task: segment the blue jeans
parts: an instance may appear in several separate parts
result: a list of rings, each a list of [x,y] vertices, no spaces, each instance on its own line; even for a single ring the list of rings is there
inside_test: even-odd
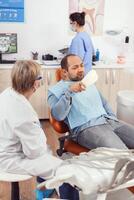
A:
[[[63,185],[59,187],[60,198],[64,199],[73,200],[79,200],[79,194],[78,190],[73,187],[69,184],[68,183],[64,183]],[[39,177],[37,177],[37,182],[40,183],[44,181],[45,180]]]
[[[111,119],[107,119],[107,124],[100,125],[87,128],[79,133],[78,134],[76,140],[76,142],[83,146],[84,146],[89,149],[93,149],[99,147],[104,147],[121,149],[134,148],[134,126],[118,121],[115,121]]]
[[[61,187],[60,185],[59,191],[61,200],[62,199],[75,200],[79,200],[79,194],[78,190],[73,187],[69,184],[68,183],[64,183]]]

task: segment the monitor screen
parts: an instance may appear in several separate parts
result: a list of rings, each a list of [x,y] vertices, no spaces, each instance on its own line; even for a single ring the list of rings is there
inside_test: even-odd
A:
[[[15,33],[0,33],[0,53],[4,54],[17,53],[17,34]]]

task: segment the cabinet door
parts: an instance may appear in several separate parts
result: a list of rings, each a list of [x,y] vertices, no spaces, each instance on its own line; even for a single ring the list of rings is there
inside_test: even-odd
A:
[[[116,112],[116,99],[117,93],[119,89],[119,73],[118,69],[96,69],[96,71],[98,75],[98,80],[96,84],[97,87],[106,100],[107,100],[111,107],[114,112]]]
[[[131,72],[126,69],[122,69],[120,70],[119,83],[119,90],[134,90],[134,72]]]
[[[110,70],[108,69],[96,69],[96,71],[98,75],[98,79],[96,83],[96,86],[103,96],[108,100],[109,100],[110,86]]]
[[[0,72],[0,93],[8,87],[11,86],[11,70],[9,69],[1,69]]]
[[[56,82],[56,75],[55,77],[56,69],[45,69],[45,83],[46,87],[45,96],[45,119],[48,119],[49,117],[49,106],[47,102],[48,91],[49,87],[50,87],[56,84],[57,80]]]
[[[46,88],[45,79],[45,73],[43,69],[43,79],[41,85],[37,90],[32,96],[30,100],[31,103],[36,112],[37,112],[39,119],[44,119],[45,117],[45,92]]]
[[[117,100],[117,94],[119,90],[119,79],[120,79],[119,77],[120,73],[120,69],[110,69],[110,83],[109,98],[109,103],[111,107],[114,112],[115,113],[116,113],[117,107],[117,103],[116,98]]]

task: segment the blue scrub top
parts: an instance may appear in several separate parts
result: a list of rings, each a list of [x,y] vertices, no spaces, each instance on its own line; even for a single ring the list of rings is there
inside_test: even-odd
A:
[[[91,39],[88,34],[89,33],[84,32],[81,32],[77,33],[75,37],[74,37],[72,41],[69,49],[68,54],[74,54],[79,56],[83,61],[85,69],[85,74],[91,70],[92,66],[92,57],[94,53],[94,50],[93,45]]]

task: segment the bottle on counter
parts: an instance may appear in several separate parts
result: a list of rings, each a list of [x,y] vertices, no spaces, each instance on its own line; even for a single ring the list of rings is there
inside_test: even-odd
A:
[[[126,61],[126,56],[128,52],[129,42],[129,36],[126,36],[122,45],[122,50],[118,56],[117,57],[117,63],[120,64],[124,64]]]
[[[100,59],[100,52],[98,48],[96,51],[96,61],[99,61]]]

